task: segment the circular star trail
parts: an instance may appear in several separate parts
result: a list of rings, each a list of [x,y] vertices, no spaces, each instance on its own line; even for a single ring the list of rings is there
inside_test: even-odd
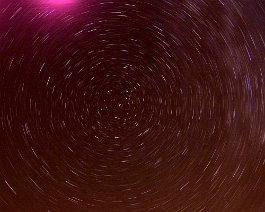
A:
[[[80,0],[48,1],[34,0],[0,2],[0,211],[94,212],[155,211],[159,212],[198,211],[265,211],[265,133],[264,110],[265,6],[262,1],[207,0],[112,0]]]

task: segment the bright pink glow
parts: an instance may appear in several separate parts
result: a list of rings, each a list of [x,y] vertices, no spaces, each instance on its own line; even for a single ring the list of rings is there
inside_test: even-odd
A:
[[[77,0],[49,0],[47,1],[51,4],[58,5],[64,5],[72,3],[73,3]]]

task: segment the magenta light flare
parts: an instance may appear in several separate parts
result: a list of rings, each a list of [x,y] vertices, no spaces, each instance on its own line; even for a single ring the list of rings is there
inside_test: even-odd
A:
[[[47,3],[51,5],[55,5],[62,6],[72,4],[76,2],[78,0],[50,0],[46,1],[41,1]]]
[[[54,4],[62,4],[60,5],[65,4],[73,3],[74,0],[51,0],[50,2]]]

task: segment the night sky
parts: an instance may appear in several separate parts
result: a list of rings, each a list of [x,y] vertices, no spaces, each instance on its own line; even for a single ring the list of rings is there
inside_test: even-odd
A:
[[[261,0],[0,0],[0,212],[204,212],[265,212],[265,2]]]

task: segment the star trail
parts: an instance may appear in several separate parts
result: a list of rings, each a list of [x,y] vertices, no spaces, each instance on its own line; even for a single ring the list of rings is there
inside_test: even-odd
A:
[[[265,111],[264,107],[265,93],[264,74],[265,46],[265,3],[261,0],[81,0],[1,0],[0,5],[0,212],[153,212],[249,211],[260,212],[265,211]]]

